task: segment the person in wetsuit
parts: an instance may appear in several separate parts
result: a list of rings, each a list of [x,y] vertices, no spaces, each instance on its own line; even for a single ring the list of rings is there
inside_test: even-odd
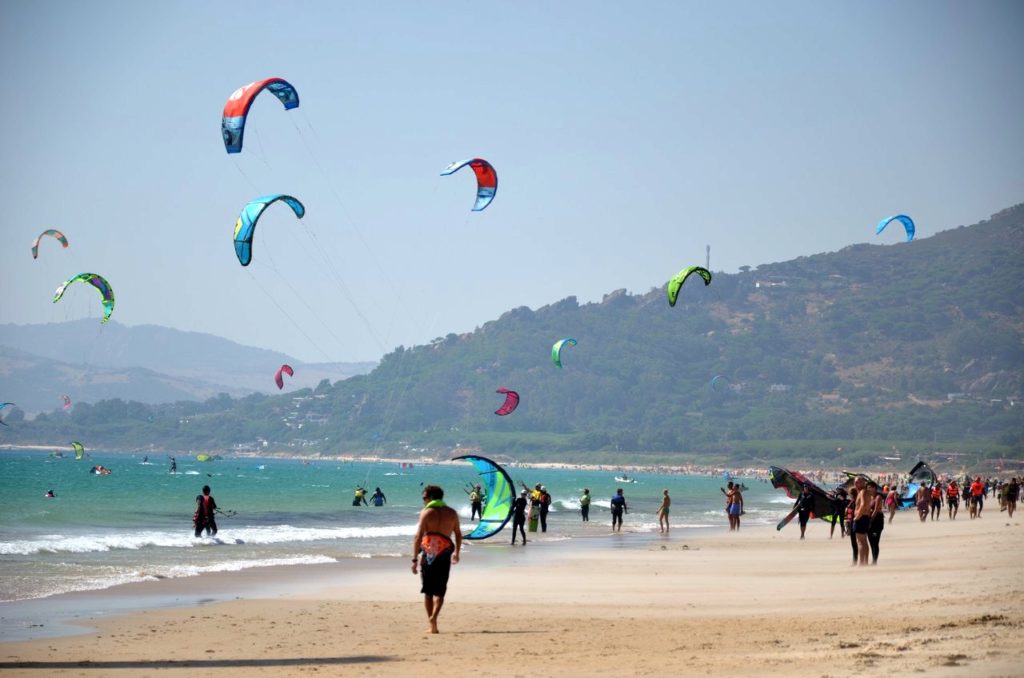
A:
[[[542,533],[547,531],[547,517],[552,500],[551,495],[547,492],[546,487],[542,485],[540,489],[540,524]]]
[[[628,513],[628,509],[625,498],[623,493],[623,489],[618,488],[615,495],[611,499],[612,531],[621,531],[622,522],[624,513]]]
[[[438,634],[437,619],[444,602],[451,565],[459,562],[462,540],[459,517],[456,511],[446,506],[443,500],[444,492],[439,486],[426,485],[421,492],[425,508],[421,511],[413,545],[412,573],[417,575],[417,568],[420,569],[425,608],[429,623],[429,633]]]
[[[385,496],[378,486],[375,491],[370,500],[373,505],[379,507],[385,505],[387,500]]]
[[[591,497],[589,488],[584,488],[583,494],[580,498],[580,506],[582,521],[585,522],[589,522],[589,512],[591,500]]]
[[[196,496],[196,509],[193,519],[195,527],[195,537],[199,538],[205,528],[206,536],[211,537],[216,535],[218,530],[215,520],[216,503],[211,493],[211,488],[207,485],[202,488],[202,494]]]
[[[484,494],[482,490],[481,485],[477,484],[470,493],[469,497],[471,504],[471,520],[482,518],[482,507]]]
[[[807,525],[813,509],[814,496],[811,491],[809,486],[805,484],[802,489],[801,493],[797,499],[798,519],[800,527],[800,539],[804,539]]]
[[[359,486],[355,489],[352,505],[354,506],[358,506],[362,505],[367,506],[369,505],[366,499],[366,491],[363,487]]]
[[[522,542],[524,546],[527,541],[525,534],[525,529],[528,491],[524,488],[519,497],[514,500],[513,505],[512,545],[516,544],[516,533],[517,527],[522,537]]]

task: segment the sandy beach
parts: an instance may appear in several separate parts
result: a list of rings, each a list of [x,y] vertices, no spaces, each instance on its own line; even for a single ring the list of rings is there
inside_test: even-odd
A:
[[[768,527],[691,538],[680,531],[668,536],[629,534],[510,548],[496,544],[470,546],[453,572],[438,635],[429,636],[418,583],[404,559],[381,559],[354,572],[344,566],[285,568],[259,575],[258,587],[234,600],[77,620],[91,627],[86,634],[3,643],[0,671],[11,676],[163,676],[454,675],[793,675],[797,676],[908,675],[1018,676],[1024,674],[1024,551],[1020,516],[1011,521],[993,506],[980,519],[919,523],[915,515],[901,512],[884,533],[877,567],[851,568],[849,540],[828,539],[828,524],[813,522],[803,542],[794,524],[780,532]],[[200,595],[237,575],[221,575],[132,585],[139,591],[168,586]],[[125,595],[114,588],[95,597]]]

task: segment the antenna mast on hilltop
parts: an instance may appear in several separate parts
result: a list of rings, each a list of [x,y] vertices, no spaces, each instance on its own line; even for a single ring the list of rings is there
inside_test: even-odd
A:
[[[710,245],[706,245],[706,263],[705,268],[710,271]]]

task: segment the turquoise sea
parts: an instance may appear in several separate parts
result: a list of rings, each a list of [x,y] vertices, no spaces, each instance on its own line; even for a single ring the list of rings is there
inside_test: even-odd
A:
[[[466,533],[472,526],[465,487],[477,479],[469,463],[401,465],[397,463],[346,462],[322,460],[227,458],[205,463],[178,455],[176,474],[169,473],[169,457],[90,452],[85,459],[55,458],[40,452],[0,452],[0,601],[38,599],[66,592],[99,590],[125,583],[291,564],[331,563],[345,559],[403,557],[408,553],[418,514],[421,484],[440,484],[446,491],[446,501],[463,515]],[[697,530],[726,530],[721,477],[630,473],[634,483],[621,483],[607,470],[508,468],[517,485],[543,483],[554,497],[547,533],[535,535],[541,542],[610,538],[609,500],[616,488],[623,487],[630,509],[624,523],[625,536],[658,533],[656,511],[665,488],[671,492],[673,537],[683,538]],[[791,501],[762,480],[747,479],[745,525],[773,524],[788,511]],[[217,538],[194,538],[191,520],[196,496],[207,483],[220,508],[235,515],[219,517]],[[380,487],[388,499],[385,507],[351,506],[355,486]],[[589,524],[580,521],[578,496],[588,486],[594,498]],[[509,548],[510,528],[486,541],[488,547]],[[89,470],[98,463],[113,470],[109,476],[92,475]],[[57,497],[44,497],[51,488]]]

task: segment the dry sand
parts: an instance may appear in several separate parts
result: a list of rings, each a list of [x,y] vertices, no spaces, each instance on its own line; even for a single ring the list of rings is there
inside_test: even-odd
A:
[[[356,675],[415,676],[773,675],[802,676],[897,675],[1024,676],[1024,518],[1009,519],[991,507],[981,519],[919,523],[914,515],[901,512],[883,534],[881,557],[877,567],[853,568],[848,539],[828,540],[828,525],[814,522],[801,542],[795,522],[780,533],[769,527],[692,539],[678,532],[661,539],[626,533],[601,539],[594,545],[533,543],[504,555],[503,547],[470,548],[453,572],[438,636],[429,635],[418,584],[405,559],[382,560],[368,575],[328,577],[317,589],[276,598],[271,584],[258,596],[198,607],[153,610],[96,621],[96,631],[79,636],[1,643],[0,672],[5,676],[279,676]],[[288,568],[281,577],[309,577],[310,568]]]

